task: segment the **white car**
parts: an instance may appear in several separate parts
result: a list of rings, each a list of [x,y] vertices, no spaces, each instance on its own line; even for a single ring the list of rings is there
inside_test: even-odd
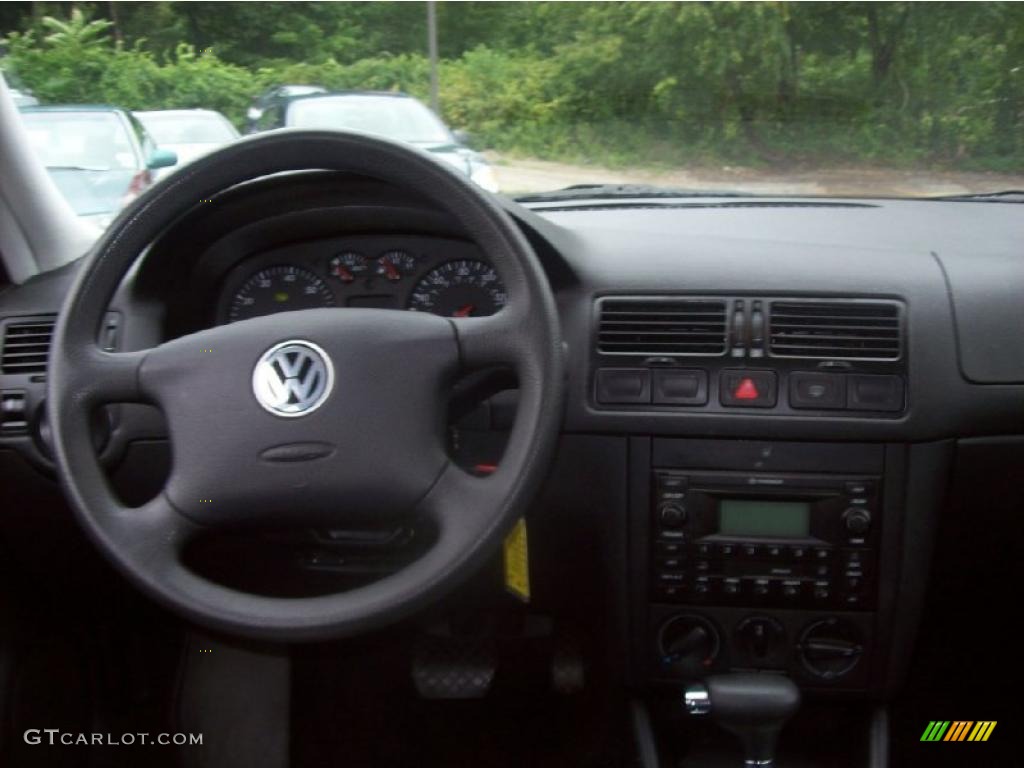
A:
[[[139,111],[134,113],[160,148],[174,151],[177,155],[179,167],[226,144],[233,142],[240,134],[227,118],[219,112],[202,109]],[[162,174],[171,173],[169,169]]]

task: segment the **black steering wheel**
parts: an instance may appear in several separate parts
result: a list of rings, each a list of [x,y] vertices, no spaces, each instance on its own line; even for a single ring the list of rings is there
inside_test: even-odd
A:
[[[281,131],[248,138],[194,162],[142,196],[117,219],[86,258],[60,313],[51,348],[48,405],[59,477],[82,526],[104,555],[142,590],[195,623],[240,635],[284,641],[313,640],[354,634],[396,620],[432,602],[483,563],[533,497],[545,473],[560,426],[565,366],[557,312],[547,279],[524,236],[494,200],[457,173],[418,150],[366,135],[324,131]],[[275,173],[321,168],[376,178],[422,195],[450,213],[488,256],[507,289],[508,304],[495,315],[479,318],[444,318],[424,313],[361,309],[316,309],[265,316],[197,332],[142,351],[107,353],[97,345],[98,330],[113,294],[146,246],[199,203],[245,181]],[[369,585],[326,596],[280,598],[241,592],[205,578],[182,565],[183,546],[200,532],[252,522],[280,524],[317,522],[339,527],[403,519],[431,520],[437,532],[430,548],[410,565]],[[124,507],[109,487],[90,438],[90,413],[114,402],[148,402],[162,408],[168,424],[173,457],[170,475],[161,493],[141,507]],[[448,460],[444,441],[447,389],[462,371],[499,364],[515,369],[520,390],[517,414],[500,467],[487,477],[473,477]]]

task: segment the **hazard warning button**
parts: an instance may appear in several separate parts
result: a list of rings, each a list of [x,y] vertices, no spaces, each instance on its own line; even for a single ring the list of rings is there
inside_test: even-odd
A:
[[[777,402],[777,381],[776,372],[767,370],[728,369],[721,372],[720,381],[720,401],[722,405],[734,407],[773,407]]]

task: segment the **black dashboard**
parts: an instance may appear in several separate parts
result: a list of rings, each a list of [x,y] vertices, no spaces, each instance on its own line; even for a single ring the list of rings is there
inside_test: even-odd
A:
[[[905,673],[923,604],[942,499],[960,441],[1024,435],[1024,220],[1015,204],[892,200],[724,200],[506,204],[545,266],[559,306],[569,363],[562,450],[534,514],[550,538],[537,549],[539,559],[588,542],[601,556],[580,560],[586,576],[573,577],[551,564],[548,600],[571,612],[598,606],[626,660],[622,676],[635,687],[664,685],[715,669],[785,669],[810,689],[889,695]],[[110,305],[109,347],[140,348],[220,323],[307,306],[366,307],[458,314],[492,314],[505,303],[501,277],[454,219],[427,202],[367,180],[312,176],[275,178],[226,193],[155,243]],[[45,473],[48,463],[38,425],[44,393],[47,329],[76,270],[74,265],[0,293],[4,414],[0,453],[16,452]],[[123,463],[132,443],[163,438],[159,421],[125,406],[110,428],[103,452],[112,469]],[[509,422],[492,398],[483,411],[461,415],[466,433],[499,434]],[[789,527],[759,529],[757,516],[788,518]]]

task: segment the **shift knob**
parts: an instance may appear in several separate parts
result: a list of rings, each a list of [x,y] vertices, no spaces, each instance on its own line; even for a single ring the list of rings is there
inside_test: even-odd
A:
[[[743,744],[746,766],[769,768],[774,765],[775,748],[778,737],[785,723],[798,709],[800,702],[800,691],[789,678],[772,674],[737,673],[707,677],[704,682],[689,686],[686,690],[684,700],[688,711],[694,714],[710,713],[721,727],[737,736]]]

